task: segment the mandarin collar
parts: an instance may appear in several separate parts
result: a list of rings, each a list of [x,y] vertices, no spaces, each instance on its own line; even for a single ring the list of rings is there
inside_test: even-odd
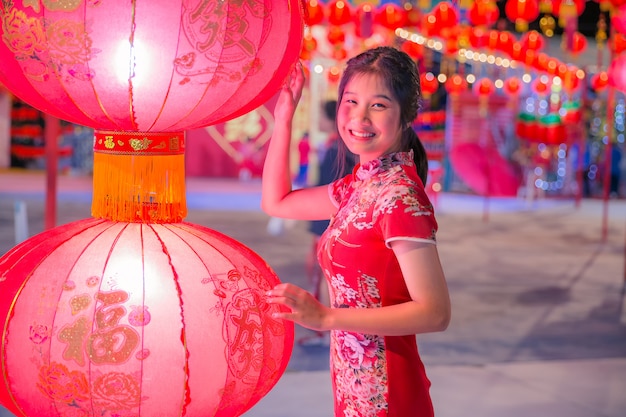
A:
[[[397,152],[381,156],[381,157],[369,161],[364,164],[358,164],[355,166],[353,174],[356,180],[363,181],[392,168],[399,165],[414,166],[413,150],[406,152]]]

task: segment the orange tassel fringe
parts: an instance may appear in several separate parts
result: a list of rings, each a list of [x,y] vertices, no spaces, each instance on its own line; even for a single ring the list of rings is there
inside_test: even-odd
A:
[[[184,133],[109,132],[96,131],[94,146],[94,161],[92,215],[97,218],[102,218],[114,221],[151,223],[171,223],[183,221],[187,214],[185,182],[184,141]]]

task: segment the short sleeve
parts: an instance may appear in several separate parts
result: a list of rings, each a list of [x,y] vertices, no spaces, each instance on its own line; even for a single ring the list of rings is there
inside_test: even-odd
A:
[[[351,181],[352,181],[352,173],[344,177],[337,180],[331,183],[328,190],[330,198],[333,204],[338,208],[344,200],[348,194]]]
[[[421,183],[404,178],[399,180],[391,182],[377,200],[374,209],[374,214],[377,226],[387,247],[390,247],[390,242],[396,240],[410,240],[436,244],[436,234],[438,226],[434,214],[434,209]]]

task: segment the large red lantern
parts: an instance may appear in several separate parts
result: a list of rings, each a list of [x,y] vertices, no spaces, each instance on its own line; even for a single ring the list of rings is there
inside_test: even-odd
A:
[[[108,1],[70,0],[37,2],[37,7],[30,7],[31,2],[2,2],[3,41],[0,45],[0,81],[27,103],[56,117],[81,125],[107,130],[168,132],[206,126],[246,113],[269,99],[279,88],[300,48],[302,19],[300,0],[262,1],[252,4],[235,1],[168,0]]]
[[[285,368],[293,341],[293,327],[270,317],[275,308],[264,302],[264,292],[279,282],[277,277],[260,257],[233,239],[205,227],[186,223],[164,224],[125,223],[99,219],[87,219],[62,226],[43,233],[17,246],[0,259],[0,314],[4,327],[2,342],[2,403],[19,416],[238,416],[250,408],[271,389]]]
[[[299,0],[245,2],[192,0],[113,0],[107,1],[5,2],[1,3],[0,82],[29,104],[56,117],[95,129],[92,219],[61,226],[27,240],[0,259],[0,403],[19,416],[236,416],[246,411],[277,382],[287,364],[293,339],[293,326],[271,319],[272,308],[263,303],[263,292],[279,281],[257,254],[217,232],[182,222],[186,214],[184,164],[185,130],[229,120],[258,107],[277,92],[301,50],[303,23],[302,6]]]

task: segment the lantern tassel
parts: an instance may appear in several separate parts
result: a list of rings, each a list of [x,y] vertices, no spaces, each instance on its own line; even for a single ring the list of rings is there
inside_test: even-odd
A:
[[[97,131],[95,135],[94,148],[94,160],[92,216],[115,221],[154,223],[172,223],[182,221],[187,215],[184,164],[184,133],[106,132]]]

